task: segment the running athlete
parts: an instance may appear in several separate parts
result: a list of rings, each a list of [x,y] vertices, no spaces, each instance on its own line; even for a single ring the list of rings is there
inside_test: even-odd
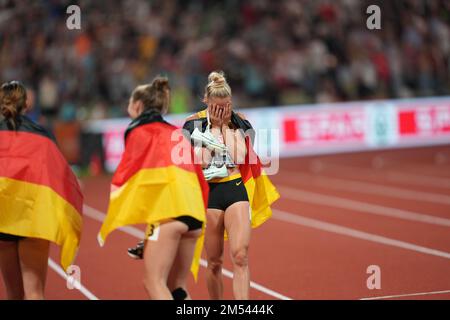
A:
[[[61,246],[61,264],[66,271],[74,259],[79,245],[81,230],[82,195],[76,178],[57,147],[53,137],[43,128],[24,115],[27,110],[27,96],[25,87],[15,80],[2,85],[0,91],[0,263],[0,270],[6,289],[7,299],[43,299],[47,272],[50,241]]]
[[[175,127],[163,120],[162,115],[166,113],[169,107],[170,91],[168,80],[162,77],[156,77],[151,84],[137,87],[133,92],[129,101],[128,112],[133,120],[125,133],[125,151],[112,181],[112,190],[108,214],[100,230],[99,239],[101,246],[111,231],[125,225],[147,223],[148,227],[143,252],[145,268],[144,284],[150,299],[189,299],[186,283],[190,267],[196,277],[202,245],[199,240],[203,230],[208,188],[202,174],[200,165],[195,165],[193,161],[179,165],[172,157],[172,151],[177,142],[172,139]],[[192,151],[189,142],[182,135],[181,137]]]

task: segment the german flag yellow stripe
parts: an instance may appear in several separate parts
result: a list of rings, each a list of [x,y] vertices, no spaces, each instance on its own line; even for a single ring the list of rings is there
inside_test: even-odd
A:
[[[0,177],[0,221],[0,232],[21,236],[45,239],[55,243],[61,247],[61,264],[65,271],[73,262],[79,247],[82,224],[82,220],[81,216],[73,206],[49,187],[41,185],[3,177]]]
[[[276,189],[269,179],[265,173],[263,173],[256,178],[251,178],[244,184],[246,188],[249,199],[252,215],[251,223],[253,228],[255,228],[259,226],[266,221],[272,216],[272,211],[270,206],[277,200],[280,196]]]
[[[125,225],[138,224],[154,224],[165,220],[187,215],[205,223],[205,208],[202,200],[202,191],[198,182],[198,178],[197,174],[172,165],[166,167],[141,169],[134,175],[122,186],[111,194],[109,207],[107,216],[103,224],[98,237],[99,245],[103,245],[107,237],[112,231]],[[192,270],[196,270],[194,276],[196,279],[197,275],[201,250],[203,246],[203,237],[201,237],[197,243]]]
[[[199,111],[197,114],[199,118],[206,118],[207,116],[207,109],[202,109],[204,110]]]

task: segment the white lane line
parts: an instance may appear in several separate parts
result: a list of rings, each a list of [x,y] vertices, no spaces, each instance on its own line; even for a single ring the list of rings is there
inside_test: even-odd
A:
[[[281,300],[293,300],[290,298],[277,292],[272,290],[252,281],[250,283],[250,287]],[[83,210],[84,214],[89,217],[100,222],[103,222],[105,215],[104,213],[98,210],[87,205],[84,205]],[[139,239],[144,239],[145,233],[137,228],[130,226],[119,228],[122,232],[129,234]],[[224,268],[222,270],[223,275],[229,278],[233,279],[234,276],[232,272]],[[201,258],[200,265],[206,267],[208,262]]]
[[[251,281],[250,286],[256,290],[260,291],[268,295],[272,296],[281,300],[292,300],[292,299],[272,290],[265,287],[256,283]],[[234,275],[233,274],[232,272],[226,269],[223,269],[223,275],[227,277],[232,279]],[[206,268],[207,266],[207,261],[206,261],[202,259],[200,263],[200,265],[201,265]]]
[[[398,187],[394,187],[371,183],[355,181],[355,180],[326,177],[321,175],[315,175],[299,173],[294,171],[286,170],[282,173],[286,173],[288,178],[291,177],[307,181],[312,183],[318,186],[331,189],[342,190],[358,193],[379,195],[394,198],[405,199],[409,200],[420,201],[450,205],[450,196],[442,194],[431,193],[427,192],[415,191]]]
[[[361,168],[338,164],[326,163],[322,162],[322,169],[326,168],[342,172],[346,172],[350,174],[361,174],[367,176],[378,176],[382,173],[388,181],[393,182],[397,182],[404,183],[412,185],[417,185],[423,187],[432,187],[445,189],[450,188],[450,179],[445,178],[441,178],[424,175],[403,173],[397,172],[392,170],[374,169]]]
[[[390,171],[387,175],[388,180],[408,183],[422,185],[427,185],[431,187],[446,188],[450,188],[450,179],[434,177],[429,176],[425,175],[411,174]]]
[[[388,207],[344,198],[316,193],[295,188],[287,187],[278,185],[278,189],[282,197],[295,201],[312,203],[325,206],[329,206],[361,212],[378,215],[425,223],[437,225],[446,227],[450,227],[450,219],[442,218],[434,216]]]
[[[90,300],[99,300],[95,295],[79,282],[76,279],[74,282],[74,286],[75,288],[79,286],[80,287],[79,291]],[[48,264],[51,269],[52,269],[65,280],[67,281],[68,276],[60,266],[50,258],[48,260]]]
[[[422,165],[411,165],[413,164],[402,167],[403,170],[406,170],[407,173],[411,173],[422,172],[428,176],[435,177],[443,177],[450,178],[448,175],[443,175],[443,173],[448,174],[450,171],[450,166],[447,164]]]
[[[320,230],[338,234],[360,239],[395,247],[444,258],[450,259],[450,253],[417,245],[410,243],[393,239],[378,235],[365,232],[335,224],[330,223],[319,220],[309,218],[302,216],[279,210],[273,210],[273,218],[279,220],[286,222],[304,226]]]
[[[415,296],[432,295],[441,294],[450,293],[450,290],[446,290],[442,291],[438,291],[419,293],[403,294],[386,296],[370,297],[364,298],[359,299],[361,300],[373,300],[388,299],[393,298],[410,297]]]

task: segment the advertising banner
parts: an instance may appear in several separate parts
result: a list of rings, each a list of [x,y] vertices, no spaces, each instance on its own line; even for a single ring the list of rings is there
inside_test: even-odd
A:
[[[255,150],[262,159],[332,153],[372,150],[386,148],[433,145],[450,143],[450,97],[437,98],[412,99],[404,100],[386,100],[374,101],[280,107],[271,107],[252,109],[240,109],[255,129],[256,137],[254,143]],[[103,134],[103,144],[107,170],[113,171],[119,163],[123,148],[123,134],[130,121],[129,119],[92,121],[85,129]],[[166,116],[166,120],[181,128],[188,114]]]

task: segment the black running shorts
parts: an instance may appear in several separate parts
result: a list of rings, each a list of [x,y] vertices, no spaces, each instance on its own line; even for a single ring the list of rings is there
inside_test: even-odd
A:
[[[174,219],[181,222],[182,222],[188,226],[188,230],[191,231],[201,229],[203,224],[202,222],[190,216],[181,216]]]
[[[184,215],[186,216],[182,216],[174,218],[173,220],[179,221],[183,223],[188,227],[188,231],[192,231],[201,229],[203,226],[203,222],[196,219],[190,216]],[[147,229],[146,232],[146,239],[149,239],[155,235],[156,238],[152,240],[156,240],[158,236],[154,233],[159,229],[159,225],[158,223],[156,224],[150,224]]]
[[[225,211],[228,207],[237,202],[244,201],[249,201],[246,189],[243,182],[240,175],[236,178],[228,181],[222,182],[209,182],[210,192],[209,191],[208,209],[216,209],[220,210]]]
[[[0,241],[4,241],[17,242],[17,241],[25,239],[24,237],[9,234],[1,233],[0,234]]]

